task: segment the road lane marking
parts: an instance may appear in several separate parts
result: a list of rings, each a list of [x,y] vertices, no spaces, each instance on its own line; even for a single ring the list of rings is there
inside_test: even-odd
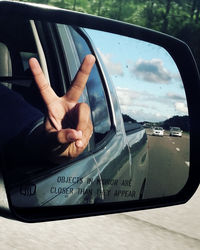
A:
[[[175,144],[175,142],[172,142],[172,144]]]
[[[189,167],[190,167],[190,162],[186,161],[185,160],[185,164]]]
[[[175,149],[179,152],[181,150],[178,148]]]

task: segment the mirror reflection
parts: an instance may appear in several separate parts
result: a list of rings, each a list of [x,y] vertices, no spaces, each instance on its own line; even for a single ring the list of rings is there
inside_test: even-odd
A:
[[[149,163],[147,179],[144,195],[145,198],[151,198],[171,195],[177,193],[183,187],[187,180],[189,172],[189,120],[187,104],[184,88],[179,71],[174,61],[165,49],[159,46],[142,41],[104,32],[88,29],[87,31],[94,42],[100,55],[103,60],[115,86],[124,120],[125,127],[137,124],[142,125],[145,130],[148,137],[148,145]]]
[[[5,182],[11,202],[15,207],[28,207],[73,205],[135,200],[167,196],[176,194],[183,188],[187,180],[189,172],[189,119],[186,99],[183,84],[177,67],[170,55],[161,47],[143,41],[108,33],[60,24],[42,22],[38,21],[0,17],[0,30],[3,37],[0,42],[0,77],[1,113],[4,118],[1,133],[1,160],[5,177]],[[37,59],[44,73],[42,83],[49,82],[51,87],[50,96],[44,95],[45,86],[41,87],[33,60],[29,67],[29,59],[33,57]],[[72,86],[83,82],[82,74],[77,73],[88,71],[88,77],[86,86],[78,95]],[[60,106],[56,106],[52,111],[49,104],[50,97],[53,104],[58,100],[64,99],[65,112],[60,115]],[[66,129],[71,129],[79,133],[76,138],[69,139]],[[94,65],[85,58],[90,54],[95,55],[96,61]],[[80,103],[86,103],[84,112],[79,107]],[[83,143],[84,147],[79,150],[76,142]],[[56,118],[58,114],[60,121]]]

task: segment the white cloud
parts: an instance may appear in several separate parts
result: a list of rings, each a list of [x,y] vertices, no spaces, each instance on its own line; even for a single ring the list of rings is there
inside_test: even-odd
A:
[[[132,106],[134,102],[138,97],[139,96],[138,92],[131,90],[127,88],[123,88],[117,87],[116,90],[118,96],[119,102],[121,106]]]
[[[138,59],[138,60],[132,68],[131,71],[132,74],[139,78],[149,82],[158,83],[162,83],[166,84],[170,82],[172,79],[172,77],[170,73],[164,66],[162,60],[154,58],[150,60],[148,60]]]
[[[173,100],[181,101],[185,101],[186,100],[185,96],[170,92],[168,94],[167,92],[167,97]]]
[[[120,63],[114,62],[111,54],[103,54],[98,48],[98,51],[107,69],[109,73],[109,74],[113,75],[122,76],[124,75],[123,68],[122,64]]]
[[[187,115],[188,111],[184,95],[178,94],[171,92],[166,93],[166,95],[161,96],[157,96],[146,91],[137,91],[126,88],[116,87],[116,89],[121,109],[123,114],[127,114],[134,119],[140,122],[142,121],[159,122],[163,121],[171,117],[176,114],[179,115]]]
[[[182,79],[180,73],[177,73],[172,75],[173,79],[176,79],[174,80],[178,81],[182,83]],[[183,87],[183,84],[180,85]]]
[[[139,122],[142,121],[148,121],[157,122],[162,121],[168,118],[162,114],[158,111],[157,107],[160,107],[160,105],[153,105],[149,103],[150,99],[155,101],[155,96],[152,95],[145,91],[142,92],[136,91],[126,88],[117,87],[116,89],[121,109],[122,113],[128,115]]]
[[[188,109],[186,104],[182,102],[177,102],[176,101],[175,106],[176,111],[177,111],[183,114],[188,114]]]
[[[168,117],[161,114],[157,112],[149,112],[146,110],[142,108],[138,108],[140,109],[135,109],[134,111],[129,109],[129,110],[122,109],[122,113],[127,114],[132,118],[138,121],[139,122],[147,121],[152,122],[160,122],[166,120]]]

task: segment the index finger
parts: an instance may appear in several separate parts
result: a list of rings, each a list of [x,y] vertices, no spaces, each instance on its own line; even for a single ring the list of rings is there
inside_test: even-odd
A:
[[[64,98],[65,98],[69,101],[73,102],[77,102],[79,99],[83,91],[88,79],[93,66],[95,62],[95,58],[92,54],[85,56],[85,57],[81,66],[71,86],[69,90],[65,95]]]
[[[36,58],[31,58],[29,61],[30,68],[32,72],[36,83],[39,89],[41,95],[45,103],[48,105],[57,100],[58,97],[46,79],[42,70]]]

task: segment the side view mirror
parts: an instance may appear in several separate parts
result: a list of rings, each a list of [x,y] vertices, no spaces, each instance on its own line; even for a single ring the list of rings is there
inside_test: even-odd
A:
[[[0,126],[0,157],[1,197],[5,197],[0,204],[0,215],[27,222],[44,221],[137,210],[185,203],[191,198],[199,185],[198,144],[200,139],[199,122],[200,79],[197,66],[189,47],[183,42],[173,37],[148,29],[116,21],[65,10],[32,4],[0,1],[0,31],[1,35],[0,46],[0,113],[3,118]],[[68,105],[61,120],[61,128],[57,128],[50,118],[48,102],[41,93],[50,86],[50,95],[59,99],[63,96],[68,98],[66,102],[71,104],[73,84],[77,81],[75,96],[80,90],[79,72],[84,77],[88,74],[87,85],[77,98],[78,102],[73,107],[73,113],[80,113],[76,109],[79,104],[88,107],[82,117],[85,123],[87,114],[94,130],[82,152],[72,157],[63,153],[70,145],[77,146],[74,141],[61,142],[59,131],[66,129],[79,130],[79,118],[74,119],[72,112]],[[39,90],[36,86],[38,74],[32,75],[29,65],[29,59],[35,57],[39,62],[43,71],[42,82],[49,83]],[[87,67],[81,66],[88,54],[94,56],[96,60],[91,72],[87,73]],[[81,132],[82,140],[88,130],[86,125],[85,132]],[[57,115],[61,106],[56,106]],[[63,127],[67,120],[68,127]]]

